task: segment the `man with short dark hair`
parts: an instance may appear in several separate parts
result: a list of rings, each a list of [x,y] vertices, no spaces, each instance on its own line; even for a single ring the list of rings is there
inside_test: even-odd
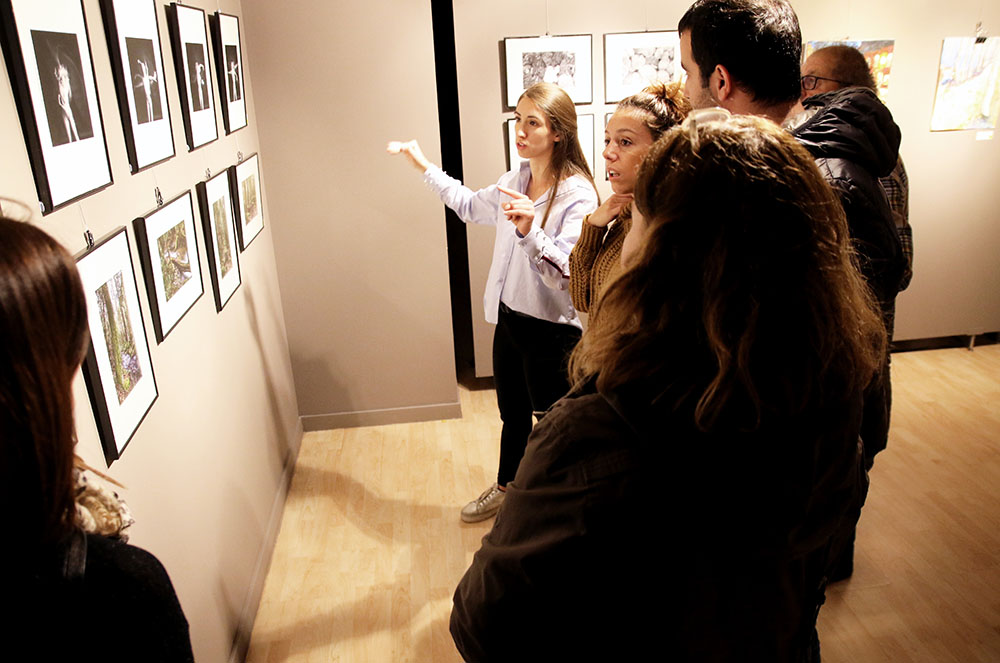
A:
[[[797,17],[789,4],[782,0],[697,0],[679,21],[681,65],[687,74],[685,91],[694,108],[720,106],[735,114],[750,114],[768,117],[779,124],[800,96],[800,76],[801,38]]]

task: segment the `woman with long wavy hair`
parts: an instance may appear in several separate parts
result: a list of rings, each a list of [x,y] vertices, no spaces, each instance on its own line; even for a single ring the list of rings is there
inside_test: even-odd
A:
[[[520,96],[515,112],[516,147],[522,162],[500,178],[497,184],[473,192],[426,159],[416,141],[389,143],[389,153],[402,153],[424,176],[424,181],[465,222],[497,226],[494,252],[483,302],[487,321],[496,324],[493,346],[493,371],[502,426],[497,480],[461,510],[462,521],[475,522],[494,516],[503,502],[507,482],[513,478],[524,452],[535,414],[543,413],[569,389],[566,370],[568,355],[580,337],[582,324],[573,307],[569,291],[569,255],[580,234],[583,217],[598,207],[598,194],[578,140],[576,108],[566,92],[551,83],[535,83]]]
[[[769,120],[697,110],[650,148],[635,187],[636,216],[622,251],[626,270],[608,286],[570,363],[575,389],[555,405],[535,429],[500,516],[457,589],[451,621],[452,636],[467,661],[507,660],[525,652],[540,660],[813,661],[816,616],[823,595],[827,557],[845,523],[856,519],[865,481],[857,439],[862,391],[876,369],[885,337],[875,307],[854,264],[843,211],[806,151]]]
[[[75,261],[55,240],[33,225],[0,216],[0,473],[0,497],[7,507],[3,524],[7,537],[0,549],[3,597],[8,609],[4,622],[3,647],[38,661],[99,658],[104,661],[193,661],[188,625],[165,569],[152,554],[116,539],[83,531],[95,529],[80,521],[92,512],[77,505],[77,494],[88,489],[75,480],[75,439],[72,386],[88,344],[87,307]]]

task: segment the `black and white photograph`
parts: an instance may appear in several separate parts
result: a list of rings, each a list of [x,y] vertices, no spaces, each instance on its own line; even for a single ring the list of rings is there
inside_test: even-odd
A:
[[[100,108],[83,5],[79,0],[1,0],[0,5],[0,39],[14,97],[19,114],[42,213],[47,214],[62,206],[111,184],[112,176]]]
[[[549,82],[560,86],[576,104],[592,103],[593,99],[591,51],[592,45],[592,35],[571,35],[563,36],[504,38],[504,59],[503,63],[506,92],[505,98],[508,110],[515,108],[519,97],[526,88],[537,82]]]
[[[658,81],[666,83],[681,80],[683,73],[680,64],[679,37],[676,31],[604,34],[605,75],[605,103],[615,103],[640,91],[651,83]]]
[[[185,130],[189,150],[193,150],[217,139],[218,131],[209,60],[209,46],[205,11],[172,2],[166,9]]]
[[[119,458],[152,405],[158,394],[140,306],[126,228],[120,227],[89,249],[77,256],[77,263],[87,300],[90,341],[83,367],[83,372],[108,465]]]
[[[264,215],[261,197],[260,165],[258,155],[254,155],[229,169],[231,193],[235,211],[235,224],[239,238],[241,250],[245,250],[264,227]]]
[[[205,48],[203,44],[186,42],[184,46],[185,51],[191,108],[195,112],[211,109],[211,102]]]
[[[575,87],[576,63],[576,53],[569,51],[544,51],[540,52],[527,52],[522,54],[522,84],[525,89],[538,82],[547,82],[555,84],[565,89],[569,89]]]
[[[225,66],[224,73],[227,85],[228,98],[233,101],[242,100],[242,79],[240,71],[241,68],[238,56],[238,51],[236,45],[225,45]]]
[[[594,171],[595,147],[594,114],[577,114],[577,131],[582,151],[589,167],[596,178],[596,171]],[[507,170],[517,167],[521,160],[516,147],[516,132],[514,119],[508,119],[505,126],[507,154]]]
[[[239,264],[239,249],[237,243],[233,214],[233,198],[231,194],[229,169],[221,172],[205,182],[198,183],[196,188],[200,207],[207,256],[217,311],[221,311],[241,283]]]
[[[36,58],[36,65],[53,146],[90,138],[94,135],[90,113],[86,97],[82,60],[77,35],[70,33],[62,33],[32,30],[31,35]]]
[[[224,125],[227,134],[247,126],[247,115],[245,99],[245,75],[240,36],[239,17],[217,12],[209,17],[215,56],[215,64]]]
[[[161,86],[162,72],[154,55],[154,45],[153,40],[127,37],[126,42],[127,53],[131,76],[131,83],[135,92],[133,104],[137,125],[162,120],[164,107],[161,95]]]
[[[192,194],[190,190],[134,221],[141,264],[157,342],[161,343],[187,312],[202,295],[204,290],[199,256]]]
[[[154,0],[101,0],[101,7],[130,167],[133,174],[172,157],[175,153],[160,35]]]

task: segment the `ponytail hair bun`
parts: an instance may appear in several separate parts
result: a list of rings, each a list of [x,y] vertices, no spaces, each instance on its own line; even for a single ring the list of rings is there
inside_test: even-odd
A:
[[[661,81],[655,81],[639,92],[619,102],[616,112],[623,111],[632,112],[641,116],[654,141],[672,127],[681,123],[690,111],[691,107],[683,92],[683,85],[679,82],[666,83]]]

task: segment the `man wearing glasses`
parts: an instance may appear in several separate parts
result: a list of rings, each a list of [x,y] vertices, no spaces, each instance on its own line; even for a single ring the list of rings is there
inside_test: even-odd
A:
[[[803,64],[801,82],[803,98],[848,87],[864,87],[877,92],[875,79],[863,54],[855,48],[845,45],[834,45],[814,51]],[[913,248],[911,228],[908,221],[908,179],[901,157],[890,175],[879,179],[886,193],[906,260],[906,268],[899,290],[903,290],[908,286],[912,276]],[[891,336],[892,329],[890,325],[889,330]]]

